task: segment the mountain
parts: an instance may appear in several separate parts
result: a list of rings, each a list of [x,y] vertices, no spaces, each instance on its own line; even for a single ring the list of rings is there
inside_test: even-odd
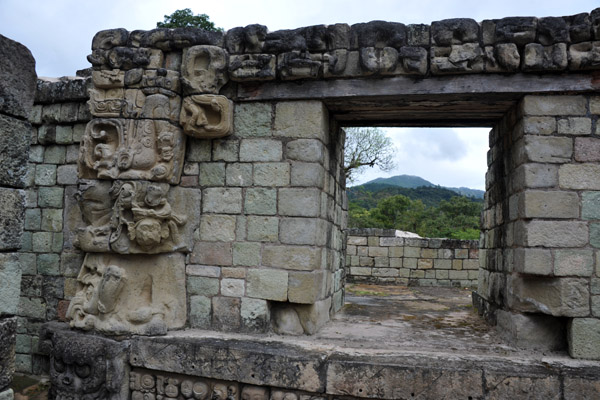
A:
[[[457,196],[457,193],[448,189],[434,186],[423,186],[416,188],[406,188],[402,187],[376,183],[370,183],[348,188],[346,192],[350,202],[366,209],[371,209],[377,206],[378,202],[386,198],[397,195],[403,195],[413,200],[421,200],[424,205],[431,207],[438,207],[442,200],[448,201],[453,197]],[[475,201],[482,201],[478,199],[472,199]]]
[[[445,187],[436,185],[418,176],[406,175],[399,175],[388,178],[378,178],[370,181],[362,185],[356,186],[355,188],[362,186],[371,190],[381,190],[385,185],[406,188],[432,187],[436,187],[449,190],[458,194],[479,199],[483,199],[484,191],[476,189],[472,189],[464,187]]]

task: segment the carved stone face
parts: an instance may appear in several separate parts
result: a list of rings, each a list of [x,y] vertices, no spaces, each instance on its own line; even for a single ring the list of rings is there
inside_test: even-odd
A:
[[[215,46],[200,45],[188,48],[184,52],[182,63],[182,82],[184,86],[189,93],[218,93],[220,89],[228,80],[226,73],[227,58],[224,50]]]
[[[93,342],[92,338],[75,336],[53,338],[53,350],[50,365],[50,376],[52,384],[52,390],[57,400],[78,399],[86,400],[108,398],[106,384],[106,361],[103,346]]]
[[[211,400],[226,400],[227,398],[227,388],[226,384],[218,383],[213,386]]]
[[[161,242],[162,236],[162,228],[161,224],[158,220],[151,218],[145,218],[137,222],[135,229],[135,238],[137,243],[144,247],[148,247],[152,246],[157,245]]]

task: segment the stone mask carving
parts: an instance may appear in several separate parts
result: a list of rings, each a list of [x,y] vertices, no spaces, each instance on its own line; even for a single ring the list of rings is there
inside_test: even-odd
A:
[[[184,51],[181,70],[182,72],[182,83],[188,94],[197,94],[208,93],[217,94],[223,85],[227,82],[228,78],[226,73],[228,56],[225,51],[219,47],[215,46],[200,45],[191,47]]]
[[[185,141],[181,130],[167,121],[143,119],[138,120],[114,119],[98,119],[93,120],[87,125],[80,149],[79,168],[79,177],[86,179],[141,179],[175,183],[179,181],[183,164]],[[162,99],[168,103],[169,99],[163,95],[153,95],[148,98],[156,98],[157,104],[151,101],[146,101],[143,112],[155,117],[156,110],[165,110],[161,103]],[[167,118],[169,115],[161,115],[160,116]]]
[[[231,133],[233,122],[233,103],[224,96],[210,95],[197,95],[187,97],[184,99],[180,117],[180,122],[183,127],[186,134],[193,137],[206,139],[224,137]]]
[[[69,400],[73,399],[84,400],[125,400],[126,394],[127,372],[125,365],[126,348],[127,344],[116,342],[99,337],[80,334],[66,331],[53,333],[52,342],[52,348],[50,362],[50,376],[51,384],[50,397],[59,400]]]

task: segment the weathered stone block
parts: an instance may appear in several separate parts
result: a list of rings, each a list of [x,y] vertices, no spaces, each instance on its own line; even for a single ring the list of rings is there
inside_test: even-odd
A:
[[[3,344],[0,347],[0,365],[2,365],[2,369],[0,371],[0,391],[6,390],[12,381],[15,370],[15,361],[17,322],[17,318],[4,318],[0,320],[0,342]]]
[[[526,136],[523,143],[521,163],[528,161],[544,163],[565,163],[570,162],[573,151],[573,141],[571,138],[563,137],[528,136]]]
[[[35,61],[31,53],[26,47],[21,44],[3,36],[0,36],[0,96],[3,100],[0,106],[0,111],[23,118],[27,118],[32,108],[36,89],[36,84],[37,78],[35,70]]]
[[[519,217],[524,218],[579,218],[579,197],[576,192],[554,191],[543,191],[527,190],[519,198]]]
[[[268,302],[264,300],[243,297],[241,301],[240,315],[241,319],[242,329],[253,331],[263,331],[268,328],[270,319],[270,312]]]
[[[585,317],[590,315],[589,292],[588,283],[587,279],[581,278],[542,278],[537,276],[530,278],[522,276],[520,277],[513,276],[509,278],[508,286],[512,294],[508,299],[508,304],[514,311],[541,313],[557,316],[576,317]]]
[[[490,400],[498,400],[503,399],[518,398],[525,394],[530,397],[533,394],[540,399],[549,399],[555,397],[561,390],[561,382],[558,377],[541,374],[537,376],[512,376],[506,373],[489,373],[486,370],[486,383],[485,388],[487,395]]]
[[[201,186],[224,186],[225,180],[225,163],[200,163],[199,168],[199,182]]]
[[[596,138],[581,137],[577,137],[575,140],[575,146],[574,150],[575,160],[581,162],[596,162],[600,161],[600,140]]]
[[[19,297],[21,285],[22,268],[16,253],[0,253],[0,316],[17,314],[19,303]]]
[[[212,140],[213,148],[213,161],[235,162],[239,161],[239,141],[235,140]]]
[[[291,186],[297,186],[316,187],[322,189],[324,186],[324,178],[325,172],[323,168],[320,164],[315,163],[293,162],[291,165]]]
[[[70,165],[62,165],[57,167],[57,183],[60,185],[73,185],[77,184],[77,166],[74,164]]]
[[[219,279],[215,278],[206,277],[198,276],[188,276],[187,281],[187,288],[188,292],[192,295],[200,295],[210,297],[217,295],[219,292]]]
[[[38,190],[38,206],[42,207],[63,208],[63,199],[64,189],[60,187],[39,187]]]
[[[286,186],[290,184],[290,164],[282,162],[280,163],[261,163],[254,165],[254,184],[258,186],[277,187]]]
[[[194,246],[194,249],[190,257],[190,261],[193,263],[207,265],[232,265],[232,247],[230,242],[203,242],[197,241]]]
[[[596,378],[589,379],[567,376],[564,377],[564,396],[565,400],[592,399],[600,396],[600,383]]]
[[[221,280],[221,295],[229,297],[243,297],[245,290],[245,280],[241,279],[235,279],[225,278]]]
[[[569,323],[567,328],[569,349],[569,354],[575,358],[580,358],[598,360],[600,359],[600,319],[586,318],[573,318]]]
[[[537,246],[552,247],[581,247],[588,243],[589,236],[588,227],[585,222],[573,221],[548,221],[534,220],[524,225],[524,234],[527,245],[533,247]]]
[[[571,117],[564,119],[558,119],[558,133],[568,135],[590,135],[592,132],[592,122],[590,118],[580,117]]]
[[[0,188],[0,226],[2,226],[0,233],[0,250],[6,250],[19,249],[21,246],[21,240],[23,233],[23,229],[25,214],[26,193],[22,190],[14,189]]]
[[[186,267],[186,274],[189,276],[198,276],[218,278],[221,276],[221,269],[220,267],[201,265],[188,264]]]
[[[328,138],[328,115],[327,111],[321,102],[315,101],[299,101],[295,102],[279,102],[276,106],[274,127],[275,131],[273,135],[294,138],[320,139],[326,143]]]
[[[242,210],[242,192],[240,188],[209,188],[203,190],[203,207],[202,209],[204,213],[240,214]]]
[[[554,45],[546,46],[536,43],[530,43],[525,46],[523,70],[526,71],[558,71],[565,70],[568,64],[567,45],[564,43],[559,43]]]
[[[29,150],[30,146],[31,126],[29,122],[23,121],[0,114],[0,141],[3,145],[0,155],[0,185],[21,188],[25,187],[27,183],[28,159]],[[5,101],[9,101],[12,99],[3,98],[4,91],[11,91],[14,89],[4,87],[5,81],[0,86],[0,97]],[[10,106],[4,102],[0,104],[0,109]],[[1,75],[6,75],[2,72]]]
[[[288,188],[278,190],[278,209],[280,215],[288,216],[311,217],[317,217],[320,213],[320,191],[317,189],[312,189],[308,188],[304,189]]]
[[[525,188],[537,188],[554,187],[558,185],[558,165],[547,164],[529,163],[518,167],[514,172],[513,187],[515,191],[518,191]]]
[[[189,138],[186,149],[186,155],[185,159],[189,162],[205,162],[211,160],[212,140],[204,140],[193,138]]]
[[[242,103],[236,105],[234,115],[235,134],[239,137],[265,137],[271,135],[272,107],[271,104],[265,103]]]
[[[235,331],[239,330],[241,324],[240,313],[241,300],[239,298],[223,297],[216,297],[212,299],[213,312],[212,315],[212,324],[215,329],[227,331]]]
[[[554,317],[543,315],[527,315],[514,313],[502,310],[496,312],[498,331],[502,337],[521,348],[540,350],[544,351],[561,350],[566,347],[565,338],[565,327],[562,321]]]
[[[577,250],[556,250],[554,258],[554,274],[557,276],[573,276],[588,277],[592,275],[594,271],[594,254],[592,250],[579,249]]]
[[[325,151],[323,143],[321,141],[314,139],[298,139],[287,142],[285,149],[285,157],[290,160],[310,162],[323,162],[324,153]]]
[[[569,48],[569,69],[574,71],[581,70],[596,70],[600,65],[599,57],[600,53],[600,42],[595,41],[593,42],[585,42],[572,44]]]
[[[211,315],[212,307],[210,298],[203,296],[190,296],[190,325],[195,328],[209,328],[211,325]]]
[[[582,116],[586,115],[587,109],[587,102],[585,96],[569,96],[565,95],[551,96],[538,96],[530,95],[524,97],[522,105],[523,111],[526,115],[568,116],[569,115]]]
[[[315,303],[320,296],[325,277],[324,272],[320,271],[306,272],[302,271],[289,271],[288,292],[288,300],[293,303],[310,304]]]
[[[559,171],[559,184],[561,188],[581,190],[600,190],[600,164],[591,164],[588,163],[584,164],[569,164],[560,166]]]
[[[276,245],[269,244],[264,246],[262,257],[262,265],[268,267],[289,269],[290,270],[303,270],[308,271],[321,269],[322,263],[321,248],[302,246]]]
[[[226,185],[231,187],[232,186],[252,186],[252,181],[253,171],[252,164],[248,163],[235,163],[233,164],[228,164],[226,170]]]
[[[275,269],[250,269],[248,272],[246,284],[247,284],[246,292],[248,297],[270,300],[281,301],[286,301],[288,297],[288,272],[286,271]]]
[[[257,162],[257,161],[268,162],[274,162],[281,161],[283,150],[282,143],[280,140],[268,139],[242,139],[240,147],[240,161]]]
[[[326,244],[327,236],[326,222],[323,220],[315,218],[282,218],[279,225],[280,229],[279,236],[280,242],[285,244],[314,245],[321,246]]]
[[[233,244],[233,265],[246,266],[259,266],[261,259],[261,247],[262,247],[260,243],[244,242],[238,242]]]
[[[597,206],[600,204],[600,192],[582,192],[582,219],[600,219],[600,207]]]
[[[257,241],[274,242],[278,240],[279,230],[279,218],[275,217],[253,216],[249,216],[247,219],[247,240],[252,241]]]
[[[431,24],[432,44],[440,46],[449,46],[455,44],[460,44],[472,42],[478,42],[479,38],[479,26],[476,20],[464,18],[457,18],[453,19],[448,19],[440,21],[436,21]]]
[[[222,241],[226,242],[235,240],[236,220],[236,216],[226,215],[208,215],[206,214],[201,216],[200,227],[200,239],[206,241]]]
[[[60,256],[57,254],[39,254],[37,258],[37,270],[39,274],[46,275],[60,275]]]

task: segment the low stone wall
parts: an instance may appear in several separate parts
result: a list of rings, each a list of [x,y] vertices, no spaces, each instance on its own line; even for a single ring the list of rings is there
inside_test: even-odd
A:
[[[365,229],[348,229],[346,265],[348,282],[357,282],[392,283],[404,285],[434,286],[477,287],[479,260],[479,240],[465,240],[430,238],[413,238],[397,237],[397,230],[369,228]]]

